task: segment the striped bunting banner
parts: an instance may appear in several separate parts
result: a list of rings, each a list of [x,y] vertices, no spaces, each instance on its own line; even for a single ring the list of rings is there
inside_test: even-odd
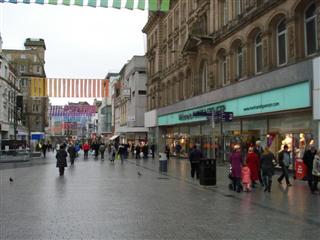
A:
[[[166,12],[169,11],[170,5],[170,0],[0,0],[0,3],[8,3],[17,4],[19,3],[30,4],[32,3],[42,5],[47,4],[51,5],[78,6],[86,6],[95,8],[98,7],[106,8],[111,7],[117,9],[125,8],[131,10],[136,9],[154,11],[162,11]]]
[[[37,97],[45,97],[76,98],[104,98],[109,96],[109,79],[70,79],[50,78],[44,79],[46,78],[32,78],[30,89],[30,96]]]

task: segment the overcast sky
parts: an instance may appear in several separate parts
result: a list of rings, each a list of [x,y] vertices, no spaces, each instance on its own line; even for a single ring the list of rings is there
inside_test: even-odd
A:
[[[144,55],[146,47],[145,35],[141,31],[147,20],[148,11],[122,9],[81,7],[73,6],[59,6],[28,4],[0,4],[0,28],[4,49],[24,49],[23,45],[26,38],[44,38],[46,46],[45,68],[47,77],[52,78],[104,78],[109,71],[117,72],[121,69],[123,65],[135,55]]]

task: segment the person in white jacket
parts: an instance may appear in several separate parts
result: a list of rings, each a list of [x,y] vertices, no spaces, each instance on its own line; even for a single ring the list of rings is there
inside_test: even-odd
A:
[[[318,182],[320,178],[320,150],[318,150],[317,153],[314,158],[313,163],[313,168],[312,173],[314,180],[313,178],[312,194],[313,194],[318,190],[317,188]]]

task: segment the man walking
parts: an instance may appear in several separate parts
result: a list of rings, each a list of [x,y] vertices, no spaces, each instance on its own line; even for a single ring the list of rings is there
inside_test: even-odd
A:
[[[312,173],[313,169],[313,162],[317,151],[314,145],[311,145],[307,151],[306,150],[303,157],[303,161],[304,163],[307,167],[307,178],[309,187],[312,193],[313,191],[313,184],[314,178]]]
[[[292,186],[292,185],[289,180],[288,170],[291,163],[292,162],[289,151],[288,150],[288,146],[286,145],[284,145],[284,149],[279,153],[279,165],[281,166],[282,170],[282,174],[278,179],[278,181],[281,185],[283,178],[285,178],[287,186]]]
[[[194,145],[193,148],[190,153],[189,158],[191,165],[191,176],[193,179],[195,174],[196,174],[196,178],[199,179],[199,167],[200,161],[203,157],[203,156],[202,152],[199,149],[198,150],[196,145]]]

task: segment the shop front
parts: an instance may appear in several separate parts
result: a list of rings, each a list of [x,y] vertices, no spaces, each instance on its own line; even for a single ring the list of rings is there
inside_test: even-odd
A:
[[[177,143],[181,146],[181,154],[186,157],[190,149],[194,144],[198,144],[206,157],[215,157],[222,161],[226,161],[235,144],[240,144],[244,153],[246,152],[249,146],[254,144],[257,140],[261,141],[263,146],[270,146],[271,150],[276,154],[281,150],[284,144],[289,145],[294,158],[301,158],[303,154],[305,147],[313,141],[317,126],[312,118],[312,113],[310,95],[310,84],[308,81],[256,94],[212,104],[201,107],[161,116],[158,117],[158,124],[162,131],[162,139],[166,145],[170,147],[171,153],[175,155]],[[220,108],[227,112],[232,112],[234,117],[231,121],[222,121],[212,124],[211,118],[194,116],[196,112],[203,111],[210,112],[219,110]]]

